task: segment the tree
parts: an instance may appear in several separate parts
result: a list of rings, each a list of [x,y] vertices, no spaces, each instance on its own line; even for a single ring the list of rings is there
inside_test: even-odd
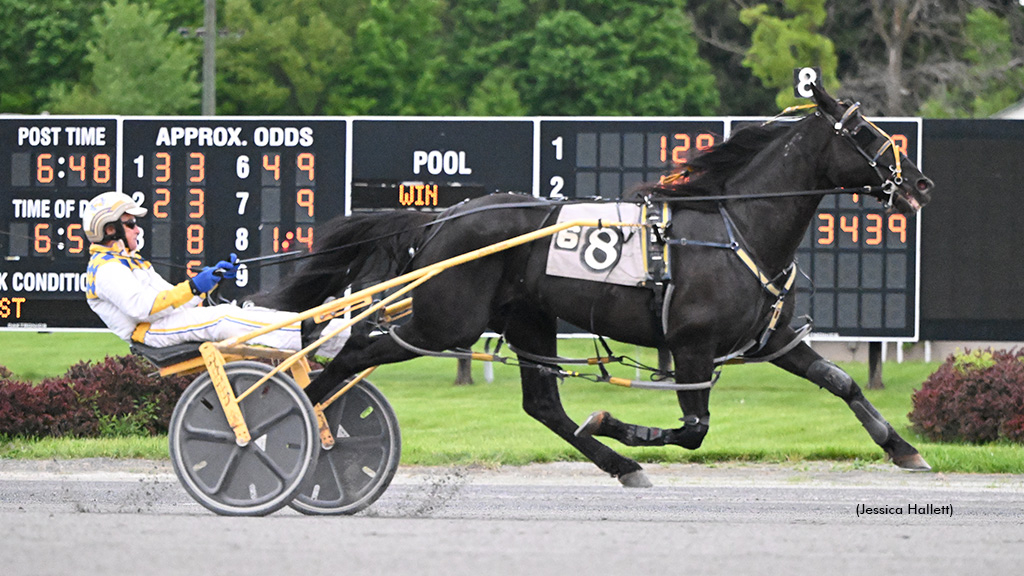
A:
[[[439,72],[445,65],[440,55],[439,29],[442,4],[436,0],[227,0],[224,21],[233,35],[218,44],[218,112],[230,114],[332,114],[439,114],[448,109],[447,89],[437,81]]]
[[[824,24],[827,14],[824,7],[825,0],[784,0],[785,7],[792,17],[782,18],[769,13],[769,7],[764,3],[742,10],[740,18],[743,23],[752,29],[752,44],[743,62],[766,87],[777,90],[776,103],[781,109],[799,102],[793,93],[793,69],[814,65],[821,69],[821,83],[827,90],[834,91],[838,88],[837,63],[834,46],[830,40],[817,32]]]
[[[336,99],[347,90],[343,71],[351,64],[351,39],[316,0],[283,1],[226,0],[223,11],[223,22],[230,34],[218,42],[217,65],[218,114],[278,114],[305,115],[342,113]]]
[[[974,40],[968,37],[968,13],[980,7],[1004,20],[1008,25],[1011,53],[1003,56],[1005,66],[1024,57],[1024,12],[1018,3],[999,0],[898,0],[890,3],[876,0],[869,3],[832,3],[826,31],[835,40],[840,52],[840,76],[844,89],[844,95],[870,104],[870,112],[896,116],[934,113],[935,99],[955,85],[979,93],[988,87],[976,84],[971,87],[970,64],[965,59],[966,49]],[[930,99],[926,112],[922,105]]]
[[[740,20],[741,3],[736,1],[708,0],[687,0],[687,9],[694,23],[694,29],[698,44],[699,56],[709,64],[716,78],[716,84],[721,100],[717,113],[724,115],[764,115],[775,108],[775,91],[763,87],[750,70],[742,64],[750,44],[751,31]]]
[[[51,85],[55,82],[73,83],[79,80],[85,71],[82,63],[87,52],[87,41],[92,17],[100,11],[101,0],[3,0],[0,4],[0,112],[17,113],[38,113],[44,110],[50,97]]]
[[[462,96],[480,103],[484,80],[492,84],[499,76],[510,101],[519,100],[526,113],[550,115],[695,115],[715,113],[718,95],[709,66],[699,57],[691,22],[679,0],[653,0],[641,3],[626,3],[613,0],[569,0],[558,2],[539,0],[453,0],[446,26],[449,61],[458,64],[445,73]]]
[[[1010,24],[1006,19],[982,8],[976,8],[967,15],[964,35],[967,43],[963,46],[960,63],[964,69],[951,82],[938,85],[933,89],[933,95],[921,106],[921,112],[924,116],[941,118],[990,116],[1015,103],[1024,95],[1024,59],[1014,56],[1015,47],[1011,35]]]
[[[161,13],[145,4],[129,4],[127,0],[117,0],[115,4],[105,3],[100,14],[93,17],[94,40],[90,41],[84,60],[92,66],[84,80],[68,89],[63,85],[57,85],[52,92],[52,111],[60,113],[93,114],[175,114],[196,112],[200,87],[196,79],[197,55],[192,46],[187,45],[177,33],[169,31]]]
[[[352,65],[347,75],[354,96],[346,105],[347,113],[353,114],[426,115],[450,114],[455,111],[454,89],[444,81],[442,71],[448,65],[443,55],[440,31],[443,5],[439,0],[371,0],[369,12],[359,24],[356,32]]]

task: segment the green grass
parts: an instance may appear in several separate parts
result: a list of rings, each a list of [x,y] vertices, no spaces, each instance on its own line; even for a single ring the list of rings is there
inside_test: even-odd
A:
[[[22,380],[37,381],[47,377],[59,376],[65,373],[69,367],[83,360],[101,360],[107,356],[118,356],[128,354],[130,349],[126,343],[111,333],[105,332],[86,333],[68,332],[40,333],[30,332],[0,332],[0,364],[10,369],[17,378]]]
[[[522,411],[517,368],[496,364],[494,383],[484,382],[482,363],[474,363],[474,386],[453,386],[455,361],[426,358],[380,368],[370,379],[385,393],[398,414],[403,436],[403,465],[527,464],[531,462],[582,461],[584,457]],[[677,447],[629,448],[609,439],[609,446],[643,462],[679,462],[836,460],[855,463],[883,461],[883,455],[844,403],[812,384],[768,365],[726,366],[711,397],[712,428],[701,449],[692,452]],[[914,362],[884,365],[885,389],[865,391],[867,396],[907,440],[914,444],[937,471],[1024,473],[1024,446],[1008,444],[976,446],[931,443],[911,432],[906,415],[911,409],[911,394],[939,364]],[[595,410],[609,410],[619,419],[649,426],[678,427],[680,412],[673,392],[628,389],[570,378],[559,387],[567,413],[578,422]],[[18,378],[29,374],[57,375],[80,359],[101,359],[108,354],[123,354],[127,348],[119,341],[77,343],[67,334],[39,335],[0,333],[0,351],[19,345],[18,364],[3,360]],[[14,440],[0,443],[0,457],[37,458],[75,458],[82,457],[167,458],[166,438],[127,438],[98,440]],[[561,345],[561,354],[584,356],[594,351],[590,341],[567,341]],[[654,352],[617,343],[615,353],[637,356],[646,363],[655,363]],[[868,366],[860,362],[842,364],[859,382],[866,383]],[[613,371],[619,376],[636,377],[635,370],[620,367]],[[94,340],[100,335],[77,336]],[[30,335],[35,345],[24,344]]]

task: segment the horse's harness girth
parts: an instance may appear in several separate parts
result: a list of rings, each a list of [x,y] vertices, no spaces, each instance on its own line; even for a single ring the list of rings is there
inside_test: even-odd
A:
[[[798,273],[798,268],[795,261],[774,278],[767,275],[744,247],[736,225],[722,203],[718,205],[728,237],[728,243],[689,239],[684,237],[676,238],[668,237],[663,227],[653,227],[664,244],[670,246],[696,246],[730,250],[734,252],[747,269],[755,276],[765,292],[776,299],[771,308],[767,323],[760,336],[728,355],[716,359],[716,365],[732,359],[757,352],[764,348],[776,329],[785,304],[785,299],[794,286]],[[662,307],[662,325],[667,326],[668,306],[667,302]],[[666,214],[664,221],[670,221],[670,216]],[[666,261],[665,268],[669,269]]]

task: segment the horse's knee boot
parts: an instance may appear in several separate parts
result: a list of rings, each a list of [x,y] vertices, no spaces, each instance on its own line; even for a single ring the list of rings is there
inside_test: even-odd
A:
[[[845,400],[858,419],[874,441],[879,445],[883,445],[889,440],[891,428],[888,423],[863,395],[860,388],[852,378],[847,373],[830,361],[824,359],[820,359],[811,364],[807,372],[807,378],[816,384],[840,398]]]
[[[833,363],[824,359],[820,359],[812,363],[807,372],[807,378],[822,388],[845,400],[849,400],[852,390],[856,385],[852,378],[848,374]]]

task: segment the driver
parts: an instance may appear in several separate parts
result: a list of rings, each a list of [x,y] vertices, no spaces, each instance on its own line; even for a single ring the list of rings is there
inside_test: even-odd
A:
[[[204,269],[193,277],[174,285],[163,279],[137,251],[140,231],[136,218],[147,215],[147,210],[123,193],[112,191],[100,194],[91,200],[82,213],[84,231],[91,243],[86,292],[89,306],[117,336],[130,343],[135,342],[155,347],[165,347],[188,342],[218,341],[243,335],[263,327],[295,317],[292,313],[256,307],[242,308],[232,304],[201,306],[203,298],[215,288],[221,279],[235,277],[239,264],[235,254]],[[297,322],[253,339],[248,342],[280,349],[298,350],[304,346],[300,326]],[[346,330],[320,347],[315,353],[329,357],[336,355],[350,334]]]

